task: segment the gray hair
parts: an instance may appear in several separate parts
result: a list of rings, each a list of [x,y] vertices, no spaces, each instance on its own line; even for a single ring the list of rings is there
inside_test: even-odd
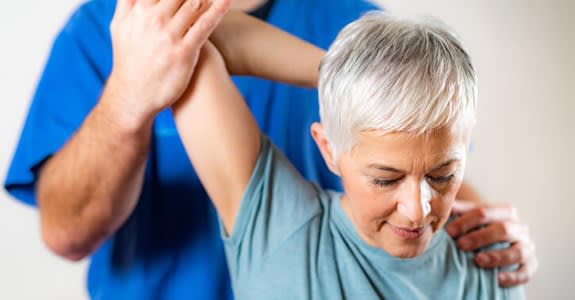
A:
[[[454,34],[441,21],[428,17],[410,20],[402,19],[380,12],[371,12],[343,28],[322,61],[320,67],[319,83],[320,113],[321,121],[335,157],[355,146],[358,132],[368,130],[381,130],[385,132],[408,132],[417,135],[428,133],[446,126],[464,125],[471,130],[475,121],[475,110],[477,95],[476,74],[469,57]]]

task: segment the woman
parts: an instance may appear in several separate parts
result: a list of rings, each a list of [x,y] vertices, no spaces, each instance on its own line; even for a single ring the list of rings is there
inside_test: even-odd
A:
[[[270,39],[263,28],[259,35],[277,50],[260,52],[261,60],[243,61],[232,54],[251,42],[240,35],[232,39],[212,38],[225,60],[210,42],[204,48],[190,88],[174,107],[175,120],[187,153],[219,214],[235,296],[239,299],[473,299],[523,298],[521,288],[505,289],[498,287],[495,271],[476,268],[472,255],[461,252],[443,230],[463,177],[470,134],[474,121],[476,98],[476,74],[469,57],[453,34],[439,22],[428,19],[408,21],[373,12],[350,24],[342,31],[321,62],[319,77],[321,122],[311,124],[311,133],[329,169],[341,178],[345,190],[343,194],[325,190],[305,180],[259,130],[249,110],[229,77],[227,69],[246,64],[252,73],[293,83],[313,86],[316,78],[310,77],[323,52],[297,40]],[[275,61],[284,53],[297,53],[292,61]]]

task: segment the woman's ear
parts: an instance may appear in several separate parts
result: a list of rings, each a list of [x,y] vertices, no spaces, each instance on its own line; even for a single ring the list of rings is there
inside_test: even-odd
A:
[[[329,141],[326,136],[323,128],[321,124],[315,121],[311,126],[310,130],[313,138],[319,149],[324,160],[330,171],[339,176],[340,176],[339,169],[335,160],[334,159],[334,154],[331,148]]]

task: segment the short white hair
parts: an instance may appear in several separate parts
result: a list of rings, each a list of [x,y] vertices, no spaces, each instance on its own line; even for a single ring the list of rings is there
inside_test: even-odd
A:
[[[403,19],[381,12],[371,12],[343,28],[321,62],[318,87],[319,91],[321,122],[335,157],[352,149],[356,142],[358,133],[367,130],[380,130],[384,132],[408,132],[416,135],[429,133],[446,126],[464,125],[471,129],[475,121],[475,110],[477,95],[476,73],[468,55],[454,34],[441,22],[433,18]]]

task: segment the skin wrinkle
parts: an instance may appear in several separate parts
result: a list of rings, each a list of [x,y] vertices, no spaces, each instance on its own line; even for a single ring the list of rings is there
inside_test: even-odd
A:
[[[418,135],[402,132],[383,133],[375,130],[361,132],[356,145],[350,151],[343,153],[337,162],[346,194],[342,198],[342,208],[354,225],[359,235],[367,244],[384,250],[394,256],[404,258],[414,257],[424,252],[433,237],[442,227],[449,217],[452,205],[463,176],[468,138],[468,131],[461,131],[446,127],[428,134]],[[414,239],[403,239],[391,230],[391,226],[413,229],[422,227],[421,235]],[[390,186],[377,186],[374,182],[374,177],[394,181],[400,179]],[[450,181],[444,184],[435,183],[429,178],[446,177],[453,175]],[[388,166],[394,170],[382,170],[372,166]]]

